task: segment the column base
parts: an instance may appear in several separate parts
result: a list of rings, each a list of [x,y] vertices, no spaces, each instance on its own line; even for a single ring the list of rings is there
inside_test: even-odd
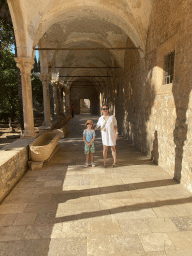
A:
[[[42,133],[51,131],[52,123],[51,125],[47,126],[49,125],[43,125],[39,127],[39,131],[41,135]]]
[[[50,121],[44,121],[42,125],[42,127],[51,127],[52,126],[52,122]]]
[[[36,134],[34,130],[24,130],[23,133],[24,134],[20,137],[25,139],[26,137],[26,139],[29,138],[36,138],[38,136],[37,132]]]

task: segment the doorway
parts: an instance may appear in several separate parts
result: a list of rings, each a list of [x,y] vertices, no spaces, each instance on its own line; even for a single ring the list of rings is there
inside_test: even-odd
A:
[[[80,114],[86,114],[84,113],[89,114],[90,114],[90,100],[88,99],[80,99]]]

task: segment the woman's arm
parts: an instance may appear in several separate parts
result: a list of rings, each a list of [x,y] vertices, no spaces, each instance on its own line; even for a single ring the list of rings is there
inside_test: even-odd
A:
[[[114,126],[115,133],[118,134],[118,127],[116,126]]]
[[[115,134],[115,138],[118,139],[118,133],[119,135],[118,130],[117,126],[114,126]]]
[[[94,129],[95,130],[101,126],[100,121],[100,119],[99,119]]]
[[[113,121],[114,127],[116,138],[117,140],[118,136],[118,132],[117,121],[114,115],[113,117]]]

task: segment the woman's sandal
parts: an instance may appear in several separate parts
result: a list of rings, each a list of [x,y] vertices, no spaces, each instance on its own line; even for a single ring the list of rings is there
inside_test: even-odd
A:
[[[107,165],[105,164],[107,163],[104,163],[104,167],[105,169]]]
[[[113,163],[112,167],[116,167],[119,166],[115,163]]]

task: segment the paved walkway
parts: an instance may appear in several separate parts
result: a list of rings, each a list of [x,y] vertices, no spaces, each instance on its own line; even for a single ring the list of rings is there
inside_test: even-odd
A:
[[[82,137],[83,125],[90,116],[86,115],[79,115],[70,121],[70,134],[68,138],[60,140],[60,149],[52,160],[40,171],[29,171],[0,206],[0,256],[21,256],[69,256],[73,255],[82,256],[136,256],[140,255],[144,256],[192,256],[192,194],[175,182],[159,167],[155,165],[121,137],[118,141],[117,146],[119,168],[111,168],[112,160],[110,151],[107,168],[103,168],[101,139],[97,135],[95,160],[96,168],[83,168],[85,157],[83,153],[83,142]]]

